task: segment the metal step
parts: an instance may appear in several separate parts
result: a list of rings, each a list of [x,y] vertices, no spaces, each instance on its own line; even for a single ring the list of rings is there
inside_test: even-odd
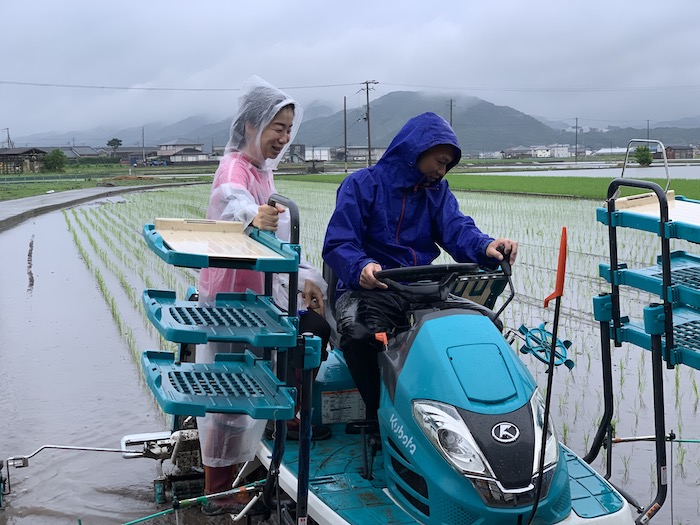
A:
[[[674,347],[670,354],[671,364],[682,364],[700,370],[700,310],[683,306],[674,306],[673,311],[673,335]],[[642,323],[631,322],[625,318],[622,323],[620,332],[622,341],[629,342],[651,351],[651,335],[647,334]],[[664,339],[662,336],[662,355],[666,356]],[[611,338],[613,338],[613,327],[611,322]]]
[[[173,291],[154,290],[146,289],[142,297],[148,318],[166,340],[178,343],[203,344],[210,341],[227,342],[246,342],[255,347],[273,347],[288,348],[296,346],[296,330],[292,321],[277,308],[269,297],[259,296],[251,292],[218,294],[214,303],[177,300]]]
[[[669,301],[700,308],[700,257],[688,253],[684,251],[675,251],[670,254],[672,292],[669,296]],[[629,286],[652,293],[662,297],[663,287],[662,264],[659,256],[657,266],[639,269],[631,269],[622,263],[613,277],[614,281],[612,284]],[[599,264],[599,275],[609,282],[611,281],[610,264]]]
[[[270,362],[258,358],[248,351],[243,354],[233,353],[217,354],[213,363],[175,363],[173,352],[147,351],[142,354],[142,364],[148,385],[162,408],[167,414],[203,416],[207,413],[244,413],[255,419],[293,419],[296,389],[285,385],[275,376],[270,367]]]

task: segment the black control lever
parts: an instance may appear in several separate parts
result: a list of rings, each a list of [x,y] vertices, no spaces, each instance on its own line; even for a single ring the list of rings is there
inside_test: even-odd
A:
[[[508,277],[512,276],[512,272],[510,260],[510,252],[506,253],[505,251],[505,247],[502,243],[497,247],[497,251],[503,255],[503,259],[500,263],[501,268],[504,274]]]

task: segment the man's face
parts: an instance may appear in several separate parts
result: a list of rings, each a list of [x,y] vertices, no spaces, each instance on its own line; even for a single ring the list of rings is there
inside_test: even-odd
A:
[[[287,107],[280,110],[263,132],[260,139],[260,147],[264,159],[273,159],[277,157],[283,148],[289,141],[294,116],[294,112],[291,107]]]
[[[424,174],[423,185],[429,185],[440,180],[445,174],[447,170],[447,166],[454,160],[454,148],[450,145],[445,144],[434,146],[426,151],[419,157],[417,166],[420,172]]]

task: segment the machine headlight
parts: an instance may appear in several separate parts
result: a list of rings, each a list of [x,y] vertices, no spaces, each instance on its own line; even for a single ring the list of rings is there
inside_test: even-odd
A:
[[[429,400],[415,400],[413,404],[413,414],[414,418],[426,436],[440,453],[459,473],[493,477],[491,469],[457,410],[453,406]]]
[[[542,434],[544,427],[544,420],[545,402],[539,390],[537,388],[531,399],[532,412],[534,416],[534,423],[535,450],[533,468],[533,474],[537,474],[539,467],[539,462],[542,439]],[[547,432],[545,452],[545,460],[544,464],[545,470],[549,467],[557,462],[559,457],[559,450],[558,441],[551,420],[551,412],[546,431]]]

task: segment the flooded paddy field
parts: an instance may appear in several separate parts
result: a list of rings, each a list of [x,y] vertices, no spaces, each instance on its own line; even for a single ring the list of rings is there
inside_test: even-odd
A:
[[[47,444],[118,448],[122,435],[167,429],[169,425],[142,378],[138,356],[145,349],[169,348],[147,321],[140,302],[143,288],[173,289],[180,298],[197,279],[196,271],[168,266],[148,250],[141,236],[142,226],[158,217],[203,217],[210,188],[203,186],[134,193],[40,216],[1,233],[2,259],[0,306],[0,397],[3,413],[0,436],[0,456],[26,455]],[[607,228],[595,222],[596,201],[459,193],[461,207],[485,233],[517,239],[521,246],[513,274],[517,297],[504,314],[505,326],[516,329],[522,324],[533,327],[553,320],[553,308],[543,309],[543,299],[553,291],[561,227],[568,227],[569,254],[559,336],[573,341],[568,355],[577,363],[573,370],[556,368],[553,392],[553,412],[559,437],[579,455],[588,451],[603,410],[599,332],[592,316],[592,297],[609,289],[598,275],[598,263],[607,262]],[[124,460],[117,454],[46,450],[30,460],[29,468],[11,470],[12,494],[6,497],[6,510],[0,512],[0,524],[76,524],[117,524],[161,510],[151,501],[155,462],[143,459]],[[654,434],[650,355],[642,349],[626,345],[613,349],[616,430],[619,436]],[[692,443],[669,444],[670,489],[674,492],[652,523],[689,524],[698,522],[699,445]],[[302,245],[308,259],[320,266],[320,253],[326,224],[335,202],[336,185],[278,182],[278,191],[296,201],[300,208]],[[700,439],[698,372],[685,366],[664,371],[667,430],[686,440]],[[612,480],[646,506],[656,493],[653,443],[615,444]],[[620,259],[632,266],[653,265],[661,247],[656,236],[632,231],[620,232]],[[623,312],[639,319],[644,306],[657,299],[637,290],[622,290]],[[542,388],[546,384],[545,365],[528,356],[521,355]],[[671,248],[697,252],[697,246],[676,241]],[[604,473],[606,450],[594,461],[594,467]]]

